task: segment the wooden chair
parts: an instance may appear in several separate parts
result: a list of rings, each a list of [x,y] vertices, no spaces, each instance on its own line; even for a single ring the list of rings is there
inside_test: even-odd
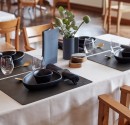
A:
[[[123,13],[127,13],[130,12],[130,6],[128,5],[124,5],[124,3],[117,0],[110,0],[113,1],[117,1],[117,4],[114,5],[113,6],[111,1],[109,5],[108,2],[109,4],[109,0],[105,0],[104,8],[104,12],[103,13],[105,14],[104,17],[103,27],[106,28],[106,26],[107,28],[108,34],[110,32],[110,28],[108,28],[107,25],[107,20],[109,16],[110,17],[112,16],[107,14],[109,13],[109,10],[108,8],[110,8],[110,12],[111,11],[110,14],[112,13],[111,12],[118,12],[117,13],[117,23],[116,30],[117,34],[119,34],[120,26],[121,18]],[[111,27],[111,19],[108,20],[110,22],[108,22]]]
[[[32,7],[34,9],[35,13],[34,14],[36,18],[36,7],[39,1],[41,5],[41,1],[42,0],[18,0],[19,2],[18,9],[19,11],[23,9],[26,7]],[[23,10],[20,15],[23,16],[23,12],[24,14]],[[42,11],[41,8],[41,6],[40,7],[40,11]],[[20,13],[21,12],[19,12],[19,13]]]
[[[122,88],[121,86],[121,96],[120,103],[114,100],[113,98],[106,94],[102,95],[99,96],[99,108],[98,121],[98,125],[108,125],[109,114],[109,110],[110,108],[118,113],[119,115],[118,125],[130,125],[130,110],[128,108],[129,100],[127,100],[128,94],[130,94],[130,87],[126,85],[125,84]]]
[[[69,11],[70,9],[70,0],[53,0],[54,4],[53,2],[53,13],[52,11],[53,16],[55,16],[55,12],[57,3],[61,2],[62,3],[67,3],[68,9]]]
[[[11,0],[5,0],[6,5],[8,10],[9,13],[11,9]],[[1,10],[3,10],[4,2],[4,0],[1,0]]]
[[[42,32],[48,29],[52,28],[52,24],[50,23],[51,24],[37,25],[39,26],[25,27],[23,29],[23,33],[25,46],[25,50],[28,51],[34,50],[34,48],[32,48],[30,44],[32,43],[41,42],[42,40]]]
[[[9,44],[12,48],[12,46],[11,43],[12,45],[10,37],[10,33],[14,31],[15,33],[15,41],[14,45],[16,50],[19,50],[19,33],[20,29],[19,31],[20,23],[20,18],[19,17],[13,20],[2,22],[0,22],[0,34],[1,34],[5,35],[6,40],[6,44],[4,44],[8,46]]]

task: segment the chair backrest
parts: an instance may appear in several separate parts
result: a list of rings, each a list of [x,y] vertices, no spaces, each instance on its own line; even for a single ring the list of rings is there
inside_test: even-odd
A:
[[[29,6],[35,7],[39,1],[40,0],[19,0],[20,2],[19,3],[20,5],[18,6],[26,6],[24,7]]]
[[[9,44],[11,44],[10,35],[11,32],[14,31],[15,31],[15,49],[18,50],[19,50],[19,33],[20,29],[19,31],[20,27],[20,17],[17,18],[13,20],[2,22],[0,22],[0,34],[4,34],[6,39],[6,42]]]
[[[114,100],[113,98],[106,94],[102,95],[101,95],[97,98],[99,98],[99,108],[98,121],[98,125],[108,125],[109,114],[109,110],[110,108],[118,113],[119,115],[118,125],[130,125],[130,110],[128,108],[129,100],[127,100],[128,94],[130,94],[130,87],[125,85],[126,86],[121,87],[121,96],[120,103]]]
[[[36,26],[28,27],[24,27],[23,29],[23,33],[25,46],[25,50],[28,51],[33,50],[35,49],[31,47],[30,44],[33,43],[42,41],[42,32],[53,27],[51,23],[47,24],[41,25]]]

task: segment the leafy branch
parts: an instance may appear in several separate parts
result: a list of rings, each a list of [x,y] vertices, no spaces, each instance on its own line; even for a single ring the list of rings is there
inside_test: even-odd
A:
[[[75,16],[74,15],[71,11],[65,10],[61,5],[58,9],[60,16],[61,17],[56,17],[55,19],[54,26],[59,28],[60,32],[63,36],[65,38],[69,38],[74,37],[77,32],[81,26],[85,23],[86,23],[86,24],[90,22],[90,17],[87,15],[83,17],[83,21],[81,22],[79,26],[76,26],[75,20]]]

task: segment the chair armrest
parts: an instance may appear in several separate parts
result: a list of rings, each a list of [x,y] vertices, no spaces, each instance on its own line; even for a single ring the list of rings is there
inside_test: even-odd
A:
[[[130,120],[130,110],[126,107],[113,99],[113,98],[106,94],[102,95],[101,95],[98,97],[100,102],[102,102],[102,103],[115,111],[128,120]]]
[[[126,93],[130,93],[130,86],[126,85],[122,86],[120,89],[121,91]]]

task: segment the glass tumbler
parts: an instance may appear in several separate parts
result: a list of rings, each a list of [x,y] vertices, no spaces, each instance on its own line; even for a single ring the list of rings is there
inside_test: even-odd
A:
[[[41,68],[45,68],[45,64],[44,59],[42,56],[38,56],[36,57],[32,57],[32,70],[40,69]]]
[[[1,59],[1,70],[4,75],[8,75],[11,74],[14,68],[14,64],[11,56],[5,55],[6,56],[2,56]]]
[[[84,44],[84,52],[87,54],[92,54],[95,47],[94,41],[89,39],[85,39]]]
[[[114,40],[111,40],[110,44],[111,54],[114,54],[116,50],[120,50],[121,48],[119,43],[118,42],[114,42]]]

